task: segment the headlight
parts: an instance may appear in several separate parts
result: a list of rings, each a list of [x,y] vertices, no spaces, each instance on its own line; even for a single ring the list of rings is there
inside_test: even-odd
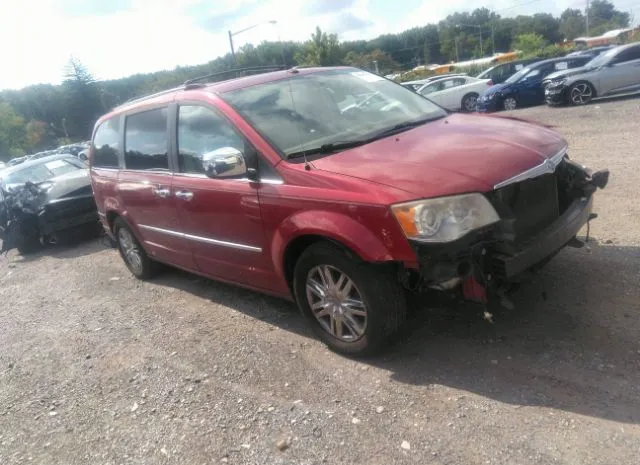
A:
[[[491,100],[495,98],[497,94],[498,93],[492,93],[490,94],[485,96],[485,100]]]
[[[392,206],[392,211],[404,232],[407,238],[423,242],[440,243],[450,242],[462,237],[471,231],[499,221],[499,217],[495,210],[489,202],[481,193],[468,194],[416,201]]]

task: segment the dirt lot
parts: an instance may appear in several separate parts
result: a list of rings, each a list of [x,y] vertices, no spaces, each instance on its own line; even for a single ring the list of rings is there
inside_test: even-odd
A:
[[[392,463],[541,465],[548,464],[640,464],[640,261],[640,97],[577,108],[550,109],[543,107],[519,111],[514,114],[556,125],[570,140],[572,157],[594,168],[609,167],[613,173],[609,188],[597,195],[598,220],[592,223],[590,248],[564,250],[516,299],[517,309],[496,316],[494,325],[465,310],[418,311],[411,322],[411,334],[383,357],[365,362],[350,360],[327,351],[312,335],[291,304],[172,270],[150,284],[133,279],[115,252],[95,240],[72,248],[56,248],[25,260],[14,252],[0,259],[0,464],[314,464],[319,463],[387,465]]]

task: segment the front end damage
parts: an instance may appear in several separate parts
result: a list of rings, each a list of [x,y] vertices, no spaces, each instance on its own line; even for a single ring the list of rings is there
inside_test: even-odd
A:
[[[2,242],[0,253],[5,253],[14,248],[24,251],[32,251],[44,244],[57,242],[60,234],[68,235],[71,231],[84,229],[91,225],[95,225],[95,230],[99,224],[97,212],[90,186],[82,187],[67,193],[60,197],[52,198],[47,194],[47,189],[38,184],[28,182],[23,185],[14,187],[9,190],[2,189],[0,196],[2,201],[0,207],[0,238]]]
[[[509,306],[508,293],[533,273],[543,266],[565,246],[581,247],[583,243],[575,235],[597,215],[592,212],[594,191],[607,185],[609,174],[607,170],[592,173],[584,167],[572,161],[563,153],[555,163],[550,163],[545,173],[534,176],[520,176],[498,185],[486,196],[500,217],[498,222],[470,233],[455,241],[443,244],[428,244],[410,241],[420,263],[418,271],[404,271],[402,279],[406,287],[423,292],[429,290],[442,291],[449,295],[487,305],[498,304]]]

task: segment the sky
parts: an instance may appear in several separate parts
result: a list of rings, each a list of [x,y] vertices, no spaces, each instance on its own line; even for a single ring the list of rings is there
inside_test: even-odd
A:
[[[258,43],[264,40],[307,40],[316,26],[339,35],[340,40],[369,39],[385,33],[397,33],[411,27],[434,23],[457,11],[471,11],[476,8],[487,7],[504,16],[548,12],[558,16],[566,7],[584,8],[585,0],[267,0],[33,0],[15,1],[3,0],[0,9],[0,57],[4,66],[0,71],[0,89],[15,89],[38,83],[61,83],[65,66],[71,56],[80,60],[97,79],[112,79],[130,75],[204,63],[229,52],[228,30],[237,31],[258,24],[255,28],[234,36],[236,50],[245,43]],[[621,8],[634,5],[640,10],[640,0],[619,0],[613,2]],[[272,25],[266,21],[278,21]]]

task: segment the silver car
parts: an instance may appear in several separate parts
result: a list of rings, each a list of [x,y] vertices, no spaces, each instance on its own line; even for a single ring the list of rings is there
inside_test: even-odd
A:
[[[640,92],[640,42],[615,47],[596,57],[581,68],[553,73],[547,77],[543,83],[545,90],[545,98],[548,104],[553,105],[568,103],[575,105],[583,105],[589,103],[593,98],[604,97]]]

